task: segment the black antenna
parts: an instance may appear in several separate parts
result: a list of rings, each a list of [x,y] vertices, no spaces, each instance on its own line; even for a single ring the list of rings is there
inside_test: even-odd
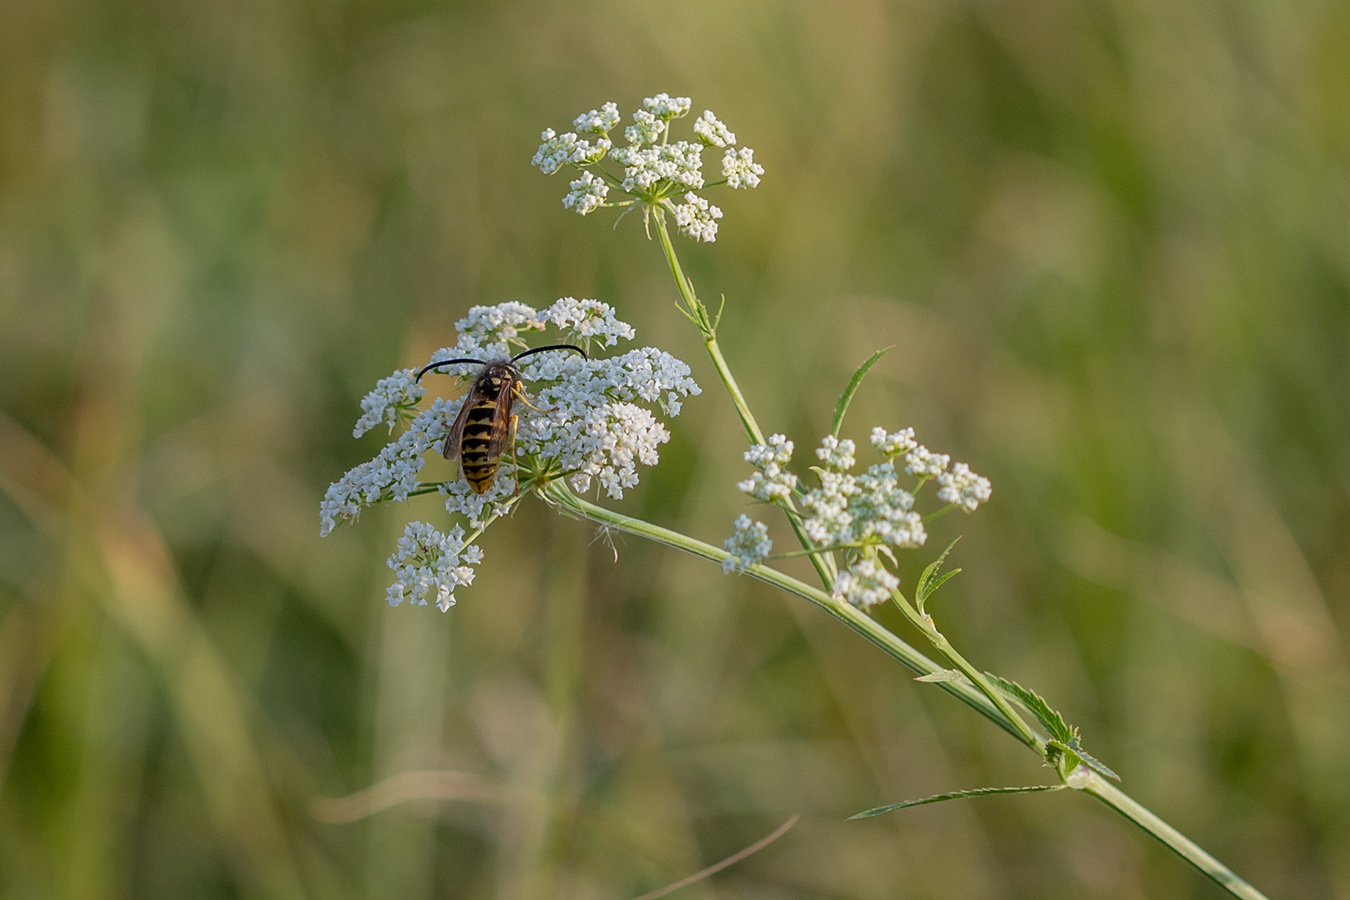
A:
[[[455,358],[431,363],[419,371],[414,379],[419,381],[423,374],[433,369],[452,364],[467,363],[471,363],[481,365],[488,365],[484,361],[469,358]]]
[[[508,365],[512,364],[525,357],[542,352],[556,350],[571,350],[581,355],[584,359],[590,359],[585,351],[576,345],[568,344],[553,344],[525,350],[511,358]],[[490,365],[487,362],[471,358],[457,358],[434,362],[421,369],[414,378],[419,381],[426,372],[443,366],[455,364],[465,364]]]
[[[575,345],[569,344],[552,344],[526,350],[519,353],[511,358],[511,362],[513,363],[527,356],[542,352],[554,350],[571,350],[581,355],[584,359],[588,359],[586,352],[581,348]]]

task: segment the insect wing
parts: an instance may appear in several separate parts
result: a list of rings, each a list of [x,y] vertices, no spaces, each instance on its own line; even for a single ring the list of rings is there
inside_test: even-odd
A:
[[[477,403],[476,390],[472,388],[465,396],[460,410],[446,438],[443,450],[444,457],[457,462],[464,429],[471,409]]]
[[[505,449],[510,433],[510,416],[516,393],[519,389],[516,381],[508,377],[503,383],[496,399],[492,419],[493,426],[488,438],[488,444],[484,456],[490,460],[499,460]]]

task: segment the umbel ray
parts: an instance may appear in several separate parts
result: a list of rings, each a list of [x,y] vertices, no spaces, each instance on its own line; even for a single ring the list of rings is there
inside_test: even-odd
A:
[[[504,451],[509,440],[514,466],[517,417],[512,411],[516,399],[537,410],[524,395],[521,376],[514,363],[528,356],[546,351],[569,350],[588,358],[583,348],[570,344],[553,344],[522,351],[509,359],[491,362],[469,358],[457,358],[434,362],[417,372],[417,381],[429,371],[452,364],[475,364],[483,367],[475,377],[458,415],[447,436],[443,450],[445,458],[456,461],[470,487],[479,495],[484,494],[492,485]],[[517,468],[516,493],[519,488]]]

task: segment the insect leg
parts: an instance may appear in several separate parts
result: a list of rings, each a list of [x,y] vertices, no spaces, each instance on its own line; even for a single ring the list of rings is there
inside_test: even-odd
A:
[[[519,497],[519,470],[516,451],[516,430],[518,419],[518,415],[512,415],[510,419],[510,439],[515,488],[513,495],[515,497]]]

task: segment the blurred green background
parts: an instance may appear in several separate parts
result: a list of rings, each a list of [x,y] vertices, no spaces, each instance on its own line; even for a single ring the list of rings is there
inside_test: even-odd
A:
[[[435,517],[435,501],[378,510],[321,541],[316,508],[326,485],[379,448],[379,434],[351,440],[359,400],[379,376],[426,359],[471,304],[594,295],[692,366],[707,392],[689,403],[658,468],[619,507],[719,543],[744,504],[737,423],[639,220],[565,213],[565,180],[529,168],[539,132],[611,99],[628,115],[645,95],[667,90],[717,112],[769,171],[758,191],[716,195],[726,214],[717,244],[678,246],[704,298],[727,296],[723,346],[765,428],[814,445],[850,372],[877,347],[896,344],[859,393],[845,430],[904,426],[994,480],[989,507],[936,523],[932,551],[903,562],[906,581],[956,533],[961,575],[938,595],[938,619],[975,662],[1039,690],[1084,730],[1086,747],[1125,777],[1125,788],[1273,896],[1350,898],[1350,52],[1347,3],[1128,0],[498,4],[372,0],[6,0],[0,22],[0,897],[624,898],[667,884],[737,850],[801,812],[801,823],[770,848],[678,896],[744,898],[1215,898],[1215,887],[1089,798],[1059,793],[942,804],[849,824],[844,817],[869,806],[965,787],[1045,782],[1050,774],[999,731],[802,603],[639,541],[606,536],[531,503],[489,532],[481,575],[450,613],[385,606],[386,558],[408,517]]]

